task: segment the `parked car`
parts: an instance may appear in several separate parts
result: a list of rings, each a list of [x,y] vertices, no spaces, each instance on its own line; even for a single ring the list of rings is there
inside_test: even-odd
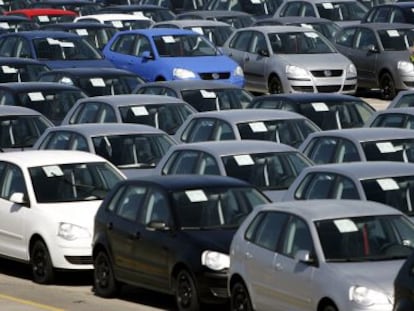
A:
[[[221,49],[241,66],[245,75],[245,88],[250,91],[265,93],[318,92],[355,93],[357,80],[357,72],[353,63],[346,57],[338,52],[331,42],[320,34],[312,29],[294,26],[256,26],[236,30]]]
[[[111,63],[103,57],[99,50],[91,45],[83,38],[77,34],[60,31],[25,31],[0,35],[0,56],[7,57],[16,57],[36,59],[45,64],[52,69],[56,68],[79,67],[114,67]]]
[[[117,95],[115,96],[98,96],[77,101],[71,110],[67,112],[62,124],[102,123],[134,123],[148,125],[161,129],[170,135],[174,134],[179,126],[192,114],[197,112],[190,105],[179,99],[167,96],[145,95]]]
[[[0,57],[0,83],[13,82],[33,82],[38,81],[39,77],[42,73],[47,72],[50,70],[48,66],[36,60],[27,58],[9,57]]]
[[[174,136],[177,141],[185,143],[218,140],[243,140],[247,139],[260,140],[266,140],[289,145],[297,148],[309,134],[320,130],[314,123],[305,117],[296,113],[287,111],[267,109],[248,110],[246,109],[233,109],[231,110],[201,112],[196,114],[190,115],[184,123],[179,128]]]
[[[316,124],[323,130],[362,127],[365,123],[375,111],[369,104],[360,98],[349,95],[328,93],[293,93],[291,94],[277,94],[256,96],[246,108],[259,109],[278,109],[292,111],[303,115],[308,118]]]
[[[242,88],[230,84],[211,81],[191,80],[173,80],[169,81],[150,82],[141,84],[134,90],[134,93],[141,94],[165,95],[179,98],[188,103],[198,111],[224,110],[245,108],[253,99],[253,95]]]
[[[412,208],[414,201],[413,185],[414,179],[414,164],[388,161],[374,161],[370,162],[358,162],[317,165],[305,168],[302,171],[286,192],[283,201],[302,200],[327,199],[347,199],[379,202],[393,207],[413,217],[414,213]]]
[[[369,310],[391,310],[393,301],[393,280],[404,260],[412,252],[414,240],[414,226],[411,220],[397,210],[383,204],[345,200],[318,200],[314,201],[300,201],[268,204],[256,207],[239,228],[231,245],[228,289],[231,294],[231,310],[314,310],[327,311],[346,310],[350,311]]]
[[[31,2],[31,0],[3,0],[3,3],[1,4],[0,5],[1,10],[5,11],[3,12],[10,11],[20,9],[27,8]]]
[[[46,8],[40,8],[36,9],[30,8],[21,9],[5,12],[4,15],[13,16],[22,16],[27,18],[35,22],[40,25],[49,24],[49,23],[68,22],[72,21],[78,14],[75,12],[69,10]]]
[[[384,110],[380,110],[374,113],[371,118],[367,121],[366,126],[369,127],[390,127],[399,128],[414,129],[414,109],[410,107],[406,107],[402,108],[391,108]]]
[[[115,295],[119,289],[120,283],[124,283],[174,295],[178,310],[198,310],[201,303],[224,303],[229,300],[226,288],[229,264],[229,247],[234,233],[241,222],[257,205],[269,202],[267,198],[251,185],[243,181],[223,176],[209,176],[182,175],[178,176],[150,176],[119,183],[108,196],[96,214],[93,239],[94,277],[94,289],[97,296],[110,297]],[[131,240],[132,235],[136,237]]]
[[[41,150],[45,149],[70,150],[74,150],[90,152],[98,155],[108,160],[113,164],[129,178],[144,175],[152,174],[157,164],[166,153],[170,147],[177,143],[163,131],[150,126],[134,124],[110,123],[96,123],[94,124],[85,124],[63,125],[47,129],[40,138],[38,138],[33,148]]]
[[[362,161],[387,161],[414,162],[414,134],[412,130],[406,129],[395,129],[391,130],[386,128],[360,128],[356,129],[352,129],[332,130],[313,133],[302,143],[298,149],[311,159],[316,164],[323,164]]]
[[[56,269],[73,270],[89,270],[93,269],[92,260],[92,240],[94,216],[105,195],[119,182],[125,178],[114,166],[104,159],[98,156],[84,152],[70,151],[33,150],[33,151],[0,153],[1,187],[1,216],[0,231],[9,233],[0,236],[0,255],[18,261],[28,263],[31,267],[33,280],[37,283],[46,284],[53,282]]]
[[[389,104],[386,109],[395,108],[413,107],[414,105],[414,90],[405,90],[398,92],[398,93],[395,97]]]
[[[407,23],[414,24],[414,12],[413,14],[414,7],[413,3],[409,2],[399,2],[395,1],[395,2],[383,4],[371,7],[364,17],[361,21],[361,23],[384,23],[382,22],[391,23]]]
[[[116,13],[136,15],[142,15],[148,18],[154,22],[159,22],[164,21],[171,20],[175,19],[175,15],[172,11],[167,8],[154,5],[149,5],[125,4],[123,5],[113,5],[107,6],[99,10],[98,13],[107,13],[112,14]]]
[[[394,311],[408,311],[413,310],[414,306],[414,298],[412,294],[413,291],[414,277],[412,272],[414,267],[414,251],[405,261],[394,280]]]
[[[76,12],[79,15],[87,15],[92,14],[102,7],[101,5],[95,1],[85,0],[40,0],[42,1],[37,1],[30,3],[28,7],[33,9],[42,8],[48,8],[68,10]]]
[[[284,0],[263,0],[261,1],[241,0],[225,1],[219,0],[210,0],[204,5],[203,10],[221,10],[240,11],[248,13],[259,17],[263,16],[272,15],[276,12],[277,8],[282,4]]]
[[[79,88],[88,96],[101,96],[108,95],[131,94],[136,87],[144,83],[143,79],[129,71],[114,68],[84,67],[80,68],[69,68],[55,69],[41,74],[38,80],[42,82],[59,82],[63,84],[73,85]]]
[[[150,19],[140,14],[134,15],[129,14],[113,13],[99,13],[101,14],[96,14],[81,16],[75,19],[75,23],[76,22],[86,23],[84,22],[92,23],[96,23],[113,26],[119,31],[129,30],[136,29],[149,28],[153,23]]]
[[[145,29],[119,32],[115,34],[105,47],[102,52],[115,67],[131,71],[141,76],[148,82],[170,80],[214,80],[233,84],[243,88],[244,82],[243,70],[229,57],[221,54],[217,47],[202,35],[189,30],[161,28],[163,29]]]
[[[312,162],[295,149],[287,145],[264,141],[244,140],[242,145],[241,143],[233,140],[234,141],[213,141],[198,143],[181,144],[171,147],[159,162],[155,170],[155,174],[164,175],[192,174],[203,175],[217,175],[228,176],[244,180],[255,186],[268,196],[273,201],[280,201],[283,196],[283,194],[298,175],[305,167],[312,165]]]
[[[2,15],[4,16],[0,16],[0,34],[11,32],[26,31],[36,30],[39,29],[39,25],[35,22],[31,20],[26,17],[21,16],[17,16],[9,15],[11,16],[6,16]]]
[[[414,66],[410,59],[410,53],[408,48],[414,44],[414,26],[409,24],[387,23],[367,23],[357,25],[344,27],[337,35],[336,40],[336,46],[341,53],[348,57],[355,65],[358,72],[358,87],[368,89],[379,88],[383,99],[391,100],[395,97],[399,90],[409,89],[414,87]]]
[[[178,20],[197,19],[195,20],[201,19],[212,20],[224,22],[228,24],[237,29],[251,26],[256,20],[251,14],[245,12],[237,11],[213,10],[196,10],[194,11],[184,12],[177,15],[176,18]]]

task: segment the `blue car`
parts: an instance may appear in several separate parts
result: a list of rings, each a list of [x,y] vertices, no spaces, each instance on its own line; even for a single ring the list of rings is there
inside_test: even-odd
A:
[[[50,69],[73,67],[113,67],[113,65],[94,47],[84,39],[77,34],[60,31],[42,31],[26,31],[1,35],[0,38],[0,56],[12,57],[29,58],[37,59],[42,63],[47,65]]]
[[[143,29],[119,32],[115,34],[105,47],[103,53],[116,67],[134,72],[149,82],[156,81],[195,79],[202,80],[213,80],[230,83],[240,87],[244,87],[244,75],[240,66],[230,58],[224,55],[207,39],[201,34],[188,30],[165,28]]]

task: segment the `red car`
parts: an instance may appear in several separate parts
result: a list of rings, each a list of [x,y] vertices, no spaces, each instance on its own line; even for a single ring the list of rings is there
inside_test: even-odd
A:
[[[72,20],[79,15],[75,12],[69,10],[57,9],[50,9],[46,8],[34,9],[23,9],[10,11],[5,13],[5,15],[12,15],[23,16],[28,18],[34,21],[40,25],[49,24],[49,23],[68,22],[72,21]]]

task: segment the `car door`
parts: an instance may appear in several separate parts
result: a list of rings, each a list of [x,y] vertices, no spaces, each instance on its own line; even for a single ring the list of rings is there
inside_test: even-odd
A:
[[[250,45],[250,41],[253,34],[253,32],[249,30],[239,30],[233,37],[229,43],[228,48],[223,48],[224,53],[230,57],[235,61],[244,69],[244,62],[248,50]],[[248,79],[248,74],[245,73],[246,85],[244,86],[248,87],[251,79]]]
[[[270,50],[269,45],[267,42],[266,37],[263,33],[256,31],[252,31],[252,35],[250,40],[250,44],[244,56],[243,65],[244,63],[243,69],[245,76],[246,82],[246,86],[250,89],[267,89],[267,78],[266,74],[269,70],[268,68],[270,61]]]
[[[129,71],[133,68],[135,68],[134,65],[136,62],[133,52],[134,47],[137,36],[134,34],[125,34],[118,36],[110,48],[107,53],[107,58],[118,68],[124,69]],[[137,73],[141,75],[138,71]]]

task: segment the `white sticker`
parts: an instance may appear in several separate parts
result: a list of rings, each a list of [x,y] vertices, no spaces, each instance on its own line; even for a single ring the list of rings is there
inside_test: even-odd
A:
[[[2,68],[3,73],[7,74],[11,74],[16,73],[18,72],[18,68],[17,70],[16,68],[5,65],[3,65],[2,67],[1,65],[1,70]]]
[[[208,200],[206,195],[205,194],[203,190],[189,190],[185,192],[188,198],[191,202],[204,202]]]
[[[377,179],[377,182],[382,189],[382,190],[387,191],[394,190],[398,190],[399,188],[399,186],[395,180],[391,178],[386,178],[382,179]]]
[[[312,106],[316,112],[320,112],[329,111],[329,109],[327,105],[323,102],[315,102],[310,104],[312,105]]]
[[[313,29],[313,26],[310,24],[300,24],[301,27]]]
[[[352,220],[348,219],[337,219],[339,220],[334,220],[334,223],[338,229],[340,233],[354,232],[358,231],[358,227],[356,225]]]
[[[144,17],[144,15],[142,11],[135,11],[134,10],[133,15],[137,16],[141,16]]]
[[[49,17],[47,16],[38,16],[38,20],[41,22],[49,22]]]
[[[101,78],[92,78],[91,77],[90,82],[93,85],[91,86],[98,87],[104,87],[106,86],[104,80]]]
[[[211,91],[204,90],[200,90],[200,92],[203,98],[216,98],[217,96],[215,92]]]
[[[249,0],[252,2],[250,3],[256,4],[260,4],[261,2],[261,0]]]
[[[398,30],[387,30],[387,32],[388,36],[393,37],[398,37],[400,36]]]
[[[173,36],[162,36],[162,40],[166,43],[175,43],[175,40]]]
[[[1,22],[0,25],[1,28],[8,29],[10,28],[10,25],[6,22]]]
[[[73,82],[71,78],[67,77],[62,77],[60,80],[60,82],[66,84],[73,85]]]
[[[48,177],[63,176],[64,174],[60,167],[56,165],[52,165],[50,166],[46,166],[42,167],[42,168],[46,175]]]
[[[255,132],[266,132],[268,131],[267,128],[263,122],[251,122],[253,123],[249,123],[249,125],[252,131]]]
[[[414,14],[414,8],[411,8],[411,10]]]
[[[381,153],[392,153],[396,151],[392,143],[390,142],[379,142],[375,144]]]
[[[200,27],[192,27],[191,30],[199,34],[203,35],[204,33],[202,28]]]
[[[323,8],[328,9],[333,9],[334,8],[332,3],[328,2],[324,3],[322,3]]]
[[[233,156],[234,159],[239,166],[255,165],[253,160],[249,154],[244,154],[246,155],[237,155]]]
[[[49,45],[60,45],[61,43],[60,41],[52,38],[46,38],[47,41]]]
[[[28,93],[28,95],[31,101],[44,101],[45,99],[42,93],[40,92],[30,92],[32,93]]]
[[[68,48],[74,48],[75,46],[73,42],[69,42],[67,41],[65,42],[61,42],[59,43],[61,47]]]
[[[112,21],[112,25],[117,28],[121,28],[123,27],[123,23],[120,21]]]
[[[0,0],[0,5],[4,5],[4,1],[2,0]]]
[[[149,115],[148,111],[145,106],[134,106],[136,107],[131,107],[131,109],[134,115],[137,116]]]
[[[305,32],[304,35],[309,38],[318,38],[318,34],[315,32]]]
[[[77,29],[75,30],[78,35],[81,36],[87,36],[88,34],[88,33],[87,29]]]

